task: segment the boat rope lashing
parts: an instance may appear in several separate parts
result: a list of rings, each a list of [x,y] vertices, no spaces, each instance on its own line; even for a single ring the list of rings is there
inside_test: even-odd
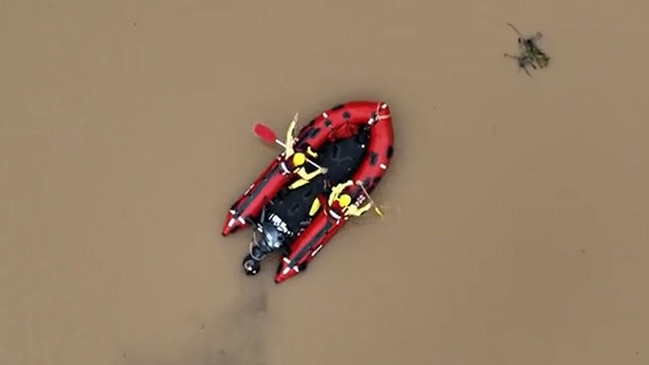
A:
[[[381,115],[380,112],[387,107],[387,104],[383,103],[378,103],[377,108],[375,114],[375,116],[372,116],[368,122],[369,125],[372,125],[378,121],[386,119],[391,118],[390,114],[385,115]]]

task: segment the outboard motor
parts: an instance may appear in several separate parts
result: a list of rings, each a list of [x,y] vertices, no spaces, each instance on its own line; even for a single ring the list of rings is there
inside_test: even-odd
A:
[[[267,254],[277,251],[283,247],[286,239],[286,234],[280,231],[276,225],[269,221],[267,221],[262,223],[260,228],[255,232],[261,234],[258,239],[256,234],[253,234],[253,238],[248,255],[244,259],[242,264],[244,270],[247,275],[255,275],[259,272],[261,265],[261,261],[265,258]]]

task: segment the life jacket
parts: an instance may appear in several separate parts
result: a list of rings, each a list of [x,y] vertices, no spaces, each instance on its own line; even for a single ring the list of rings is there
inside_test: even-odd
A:
[[[288,159],[281,159],[279,166],[282,171],[283,176],[284,175],[289,175],[294,173],[296,168],[292,161],[292,156]]]
[[[287,161],[283,160],[281,162],[280,160],[279,166],[282,171],[282,175],[288,175],[292,173],[287,164]]]
[[[328,205],[325,198],[324,207],[324,212],[327,217],[332,221],[338,223],[341,219],[345,218],[343,206],[342,208],[336,199],[334,201],[331,206]]]

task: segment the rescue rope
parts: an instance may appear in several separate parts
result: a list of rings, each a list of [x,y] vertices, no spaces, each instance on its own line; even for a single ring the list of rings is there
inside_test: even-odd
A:
[[[376,112],[376,120],[379,121],[384,119],[391,118],[391,116],[390,114],[384,115],[380,115],[380,110],[384,109],[385,103],[378,103],[377,109]]]
[[[257,236],[257,231],[255,230],[254,229],[253,234],[252,241],[250,242],[249,249],[249,253],[251,257],[257,261],[262,261],[266,256],[266,254],[262,254],[260,257],[255,255],[254,252],[253,248],[260,246],[258,245]]]

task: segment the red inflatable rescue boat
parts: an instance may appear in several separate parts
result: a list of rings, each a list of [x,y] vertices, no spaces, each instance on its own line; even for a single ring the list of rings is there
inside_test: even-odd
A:
[[[249,253],[243,260],[244,271],[250,276],[259,273],[261,260],[269,253],[278,252],[281,256],[275,279],[278,284],[305,270],[307,265],[316,255],[346,223],[349,217],[338,214],[326,204],[332,187],[349,180],[355,183],[343,189],[352,199],[352,203],[358,207],[368,203],[369,195],[375,188],[387,170],[393,154],[393,131],[389,105],[379,101],[351,101],[326,110],[301,129],[297,135],[294,147],[295,151],[306,151],[309,146],[319,157],[311,158],[310,165],[321,166],[327,169],[326,173],[319,175],[304,186],[293,189],[288,187],[299,178],[290,173],[284,158],[284,153],[280,153],[262,172],[252,184],[232,205],[226,217],[221,234],[226,236],[251,224],[255,230]],[[310,213],[314,199],[324,203],[314,215]],[[282,144],[270,131],[270,135],[262,138]]]

